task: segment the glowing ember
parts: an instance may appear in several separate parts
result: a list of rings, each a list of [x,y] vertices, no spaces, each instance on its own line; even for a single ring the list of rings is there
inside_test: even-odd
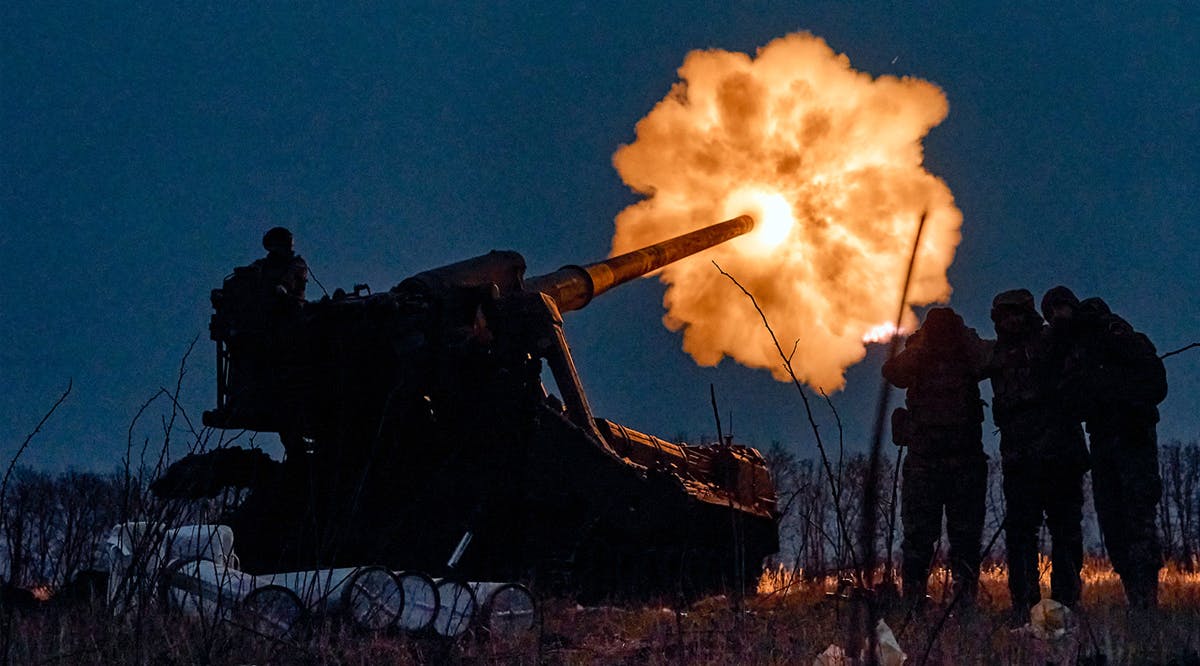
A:
[[[898,329],[893,322],[887,322],[870,328],[863,336],[862,339],[865,344],[890,342],[893,337],[898,334],[902,336],[907,335],[908,331],[903,328]]]
[[[647,197],[618,214],[612,252],[623,252],[747,212],[759,221],[753,233],[666,268],[660,276],[667,284],[665,325],[683,332],[683,346],[701,365],[714,365],[727,355],[748,366],[772,368],[778,378],[785,379],[776,350],[753,307],[709,262],[716,260],[758,298],[785,348],[799,340],[793,364],[800,379],[831,390],[843,385],[845,368],[865,356],[864,332],[894,318],[921,211],[929,211],[908,300],[915,306],[946,299],[951,291],[945,275],[960,237],[961,215],[946,184],[922,169],[922,137],[948,113],[945,97],[935,85],[914,78],[873,77],[852,69],[847,59],[810,34],[793,34],[769,43],[754,56],[717,50],[690,52],[679,71],[681,80],[637,126],[637,140],[617,150],[613,162],[626,184]],[[908,311],[902,328],[916,328],[916,318]]]

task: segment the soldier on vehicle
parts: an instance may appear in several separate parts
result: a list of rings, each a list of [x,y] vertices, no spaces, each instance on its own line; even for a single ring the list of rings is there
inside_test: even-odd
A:
[[[1038,561],[1038,533],[1044,517],[1052,539],[1051,598],[1071,607],[1080,601],[1080,572],[1082,564],[1082,479],[1088,465],[1086,444],[1080,422],[1064,410],[1057,387],[1063,360],[1053,355],[1048,330],[1035,307],[1033,294],[1024,288],[999,293],[993,300],[991,315],[997,335],[987,373],[993,388],[993,418],[1002,438],[1000,445],[1006,513],[1005,527],[1009,585],[1014,616],[1026,621],[1029,609],[1040,600]]]
[[[296,323],[303,308],[308,269],[305,260],[294,252],[293,235],[286,228],[276,227],[267,231],[261,242],[268,255],[248,265],[235,268],[219,289],[212,292],[212,300],[215,312],[210,326],[213,338],[223,347],[228,363],[220,381],[225,422],[244,427],[271,430],[280,430],[279,415],[283,410],[279,368],[288,365],[287,359],[294,358],[302,340],[296,333]]]
[[[292,233],[284,227],[274,227],[266,232],[262,240],[262,245],[268,252],[267,256],[252,263],[251,267],[259,269],[263,286],[270,292],[297,302],[303,301],[309,272],[305,260],[294,252],[294,241]]]
[[[903,587],[906,600],[914,604],[924,599],[935,545],[940,536],[943,511],[946,517],[950,562],[956,593],[970,600],[977,593],[987,480],[987,458],[982,449],[982,404],[978,387],[989,355],[989,347],[951,308],[932,308],[921,327],[908,338],[905,349],[883,366],[883,376],[893,385],[906,389],[907,422],[902,437],[910,452],[904,463],[902,493],[903,545]]]
[[[1120,317],[1112,313],[1103,299],[1090,298],[1081,303],[1069,289],[1057,286],[1046,293],[1041,304],[1057,345],[1066,352],[1061,385],[1073,412],[1086,421],[1091,447],[1093,493],[1098,521],[1113,567],[1120,577],[1131,607],[1151,608],[1157,605],[1157,580],[1162,558],[1155,521],[1162,485],[1159,471],[1156,425],[1160,416],[1156,405],[1167,395],[1166,371],[1152,342]]]

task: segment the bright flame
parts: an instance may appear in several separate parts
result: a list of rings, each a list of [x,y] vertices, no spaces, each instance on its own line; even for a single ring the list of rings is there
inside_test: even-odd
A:
[[[865,344],[890,342],[894,336],[899,335],[903,336],[908,334],[908,330],[901,328],[898,329],[893,322],[887,322],[871,327],[867,332],[863,334],[862,340]]]
[[[778,354],[751,303],[709,263],[715,260],[757,297],[784,348],[799,340],[792,364],[799,378],[829,390],[842,387],[845,369],[865,356],[864,334],[882,321],[894,320],[918,222],[923,211],[928,212],[908,300],[914,306],[947,299],[951,291],[945,275],[960,237],[961,215],[946,184],[923,169],[922,138],[948,113],[947,101],[939,88],[920,79],[872,76],[852,69],[846,56],[834,53],[822,40],[804,32],[777,39],[752,56],[717,50],[691,52],[678,72],[682,80],[637,124],[637,140],[618,149],[613,162],[626,184],[647,197],[618,214],[612,252],[621,253],[748,212],[759,221],[751,234],[665,268],[660,277],[667,283],[665,325],[683,332],[683,347],[701,365],[715,365],[727,354],[747,366],[771,368],[777,378],[786,379]],[[906,311],[902,328],[915,329],[915,315]]]
[[[784,243],[797,223],[787,197],[763,187],[746,187],[733,192],[725,201],[720,218],[729,219],[745,214],[751,215],[756,221],[754,230],[750,235],[760,250],[769,252]]]

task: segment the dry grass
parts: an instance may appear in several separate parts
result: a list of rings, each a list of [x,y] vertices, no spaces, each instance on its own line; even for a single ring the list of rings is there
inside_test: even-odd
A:
[[[580,664],[808,664],[830,644],[845,644],[851,602],[828,600],[813,603],[800,595],[755,599],[741,614],[724,605],[679,613],[666,609],[616,610],[584,610],[560,609],[547,620],[547,629],[565,644],[544,653],[550,663]],[[893,607],[884,614],[912,664],[983,664],[1028,663],[1031,647],[1027,638],[1011,630],[1005,611],[992,611],[982,607],[959,610],[950,616],[934,641],[934,631],[944,612],[939,606],[908,618],[903,609]],[[1123,608],[1109,607],[1096,610],[1086,609],[1080,614],[1079,654],[1090,663],[1124,664],[1129,663],[1200,663],[1200,615],[1196,608],[1163,610],[1150,614],[1127,614]],[[1096,661],[1096,655],[1105,655],[1107,662]]]
[[[764,575],[760,594],[737,611],[726,598],[712,598],[680,610],[665,604],[631,608],[613,607],[583,608],[566,599],[545,601],[541,633],[515,642],[488,641],[477,635],[452,645],[429,638],[362,634],[330,621],[311,625],[290,642],[270,642],[229,624],[211,626],[153,610],[121,620],[111,619],[101,607],[45,605],[36,610],[10,614],[13,624],[8,653],[11,663],[114,664],[416,664],[421,663],[522,664],[807,664],[830,644],[844,644],[854,602],[826,595],[837,587],[834,576],[807,580],[775,571]],[[1084,604],[1079,616],[1079,653],[1091,663],[1128,664],[1165,663],[1200,664],[1200,574],[1168,568],[1162,574],[1161,610],[1131,614],[1124,606],[1118,580],[1103,560],[1090,560],[1085,568]],[[1003,566],[991,566],[984,572],[979,603],[949,614],[940,632],[934,631],[946,612],[938,604],[910,617],[900,605],[885,606],[884,618],[893,629],[911,664],[973,664],[1028,663],[1028,640],[1011,631]],[[944,591],[944,573],[932,580],[931,590],[936,600]]]
[[[806,579],[803,569],[795,572],[785,567],[764,570],[757,587],[759,595],[800,595],[808,599],[836,591],[838,575],[826,575]],[[1125,605],[1120,580],[1106,558],[1088,556],[1085,560],[1081,575],[1083,583],[1083,605],[1087,608],[1119,607]],[[1161,570],[1159,575],[1160,605],[1166,608],[1200,608],[1200,566],[1193,566],[1192,570],[1173,564]],[[1003,562],[986,562],[982,568],[980,580],[980,604],[982,608],[993,611],[1005,610],[1010,604],[1007,582],[1007,571]],[[942,603],[947,601],[949,571],[938,567],[930,577],[930,596]],[[1043,554],[1040,558],[1040,580],[1043,598],[1050,595],[1050,559]]]

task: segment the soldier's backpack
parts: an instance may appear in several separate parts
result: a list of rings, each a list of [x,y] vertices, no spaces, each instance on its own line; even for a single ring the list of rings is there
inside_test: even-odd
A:
[[[1123,403],[1142,408],[1151,409],[1163,401],[1168,391],[1165,366],[1159,357],[1156,348],[1146,335],[1136,331],[1125,320],[1114,314],[1104,317],[1104,329],[1102,333],[1102,347],[1099,362],[1101,396],[1114,403]]]

